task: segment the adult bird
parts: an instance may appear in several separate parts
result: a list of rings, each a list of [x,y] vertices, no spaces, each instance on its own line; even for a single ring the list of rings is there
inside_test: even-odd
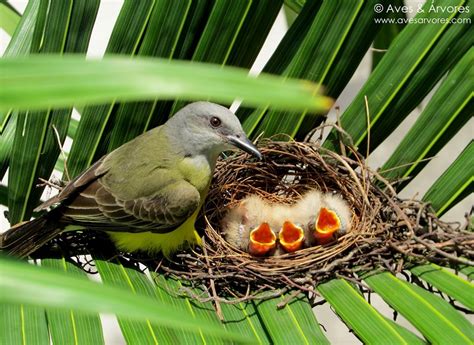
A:
[[[88,229],[106,231],[118,249],[127,252],[143,251],[152,254],[160,252],[167,256],[186,244],[201,243],[194,227],[195,220],[208,191],[217,159],[221,152],[236,147],[261,159],[261,154],[246,136],[238,119],[229,109],[209,102],[197,102],[185,106],[163,125],[146,132],[106,155],[72,181],[56,196],[42,204],[37,210],[41,210],[58,205],[50,211],[31,221],[15,226],[3,234],[0,245],[5,252],[22,257],[28,256],[64,230]]]

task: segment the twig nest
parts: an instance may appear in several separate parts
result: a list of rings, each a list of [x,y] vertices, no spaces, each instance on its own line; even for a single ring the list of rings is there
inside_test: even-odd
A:
[[[358,242],[370,240],[377,228],[383,226],[379,213],[382,204],[377,190],[371,183],[368,175],[361,169],[357,162],[323,149],[315,144],[292,142],[277,142],[267,141],[259,148],[265,158],[261,161],[250,160],[248,154],[241,154],[219,162],[204,211],[206,223],[206,247],[209,258],[220,260],[220,266],[224,264],[236,267],[244,267],[259,276],[272,276],[284,274],[290,277],[299,272],[303,274],[323,268],[326,263]],[[336,240],[324,245],[308,245],[304,248],[290,253],[281,252],[262,258],[257,258],[241,247],[230,243],[226,240],[228,229],[223,221],[230,210],[242,208],[242,199],[249,202],[250,214],[260,213],[265,215],[265,209],[255,205],[255,196],[260,197],[275,208],[294,205],[300,202],[305,203],[305,199],[314,190],[325,193],[332,202],[346,201],[349,207],[351,229]],[[280,218],[286,212],[277,209],[276,216]]]

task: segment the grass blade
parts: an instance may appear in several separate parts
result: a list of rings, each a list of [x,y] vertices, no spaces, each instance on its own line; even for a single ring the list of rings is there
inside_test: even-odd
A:
[[[474,340],[474,327],[446,301],[430,293],[419,287],[401,280],[397,278],[390,273],[386,272],[365,278],[366,283],[389,304],[393,308],[399,312],[419,330],[430,342],[441,343],[471,344]]]
[[[415,267],[409,270],[418,277],[422,279],[461,303],[467,307],[474,311],[474,301],[472,297],[474,296],[474,284],[469,282],[439,266],[432,264]]]
[[[349,328],[353,330],[364,343],[379,343],[382,338],[385,343],[398,344],[400,343],[407,344],[423,343],[423,341],[407,330],[399,331],[404,328],[400,326],[394,327],[395,324],[383,316],[363,298],[363,296],[346,281],[341,279],[334,279],[326,283],[319,285],[317,289],[321,294],[335,310],[338,315],[342,318]]]

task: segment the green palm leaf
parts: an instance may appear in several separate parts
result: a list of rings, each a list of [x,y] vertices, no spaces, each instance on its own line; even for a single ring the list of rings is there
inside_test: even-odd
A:
[[[200,332],[238,341],[245,341],[244,337],[227,331],[221,327],[208,324],[203,329],[201,321],[191,319],[181,311],[176,310],[170,305],[161,303],[150,297],[132,294],[128,290],[96,283],[68,275],[60,274],[56,271],[1,258],[0,263],[0,271],[2,278],[0,285],[2,291],[0,302],[19,303],[50,308],[73,309],[88,312],[105,312],[114,313],[132,320],[149,320],[170,328],[177,329],[184,327],[191,331]],[[27,317],[35,317],[29,313]]]

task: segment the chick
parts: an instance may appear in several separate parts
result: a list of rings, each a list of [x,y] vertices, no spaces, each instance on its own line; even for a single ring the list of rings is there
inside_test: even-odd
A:
[[[276,241],[277,237],[272,228],[273,222],[268,222],[272,218],[273,210],[273,205],[268,203],[258,196],[252,195],[242,200],[238,206],[228,211],[222,223],[222,227],[225,231],[224,236],[229,243],[255,256],[262,256],[268,254],[274,250],[276,246]]]
[[[320,245],[329,243],[335,240],[340,236],[346,234],[351,229],[351,218],[352,214],[346,201],[339,196],[327,192],[326,194],[322,195],[320,207],[316,210],[316,215],[311,217],[306,229],[307,237],[307,243],[311,245],[321,244]]]
[[[277,238],[275,233],[267,222],[264,222],[259,225],[251,230],[249,236],[248,252],[254,256],[263,256],[273,251],[276,246],[276,242]]]
[[[321,208],[323,196],[322,192],[318,190],[310,190],[309,192],[305,193],[302,197],[293,207],[291,216],[294,221],[305,225],[309,223],[313,218],[315,213]]]
[[[283,223],[278,233],[280,246],[286,252],[294,252],[302,248],[304,243],[305,236],[303,228],[301,224],[296,223],[296,224],[289,220],[283,221]]]
[[[322,195],[318,190],[313,190],[303,195],[301,199],[291,206],[287,205],[283,205],[275,206],[275,214],[273,218],[277,224],[274,228],[279,229],[278,234],[280,246],[276,252],[276,256],[282,254],[285,252],[294,252],[300,249],[305,245],[307,236],[304,230],[304,225],[308,224],[314,214],[314,210],[319,209]]]

